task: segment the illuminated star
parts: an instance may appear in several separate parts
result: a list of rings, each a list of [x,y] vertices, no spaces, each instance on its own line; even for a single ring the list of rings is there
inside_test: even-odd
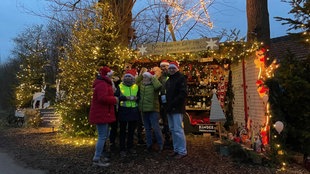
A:
[[[143,54],[147,52],[146,49],[148,47],[144,47],[142,44],[142,46],[138,48],[140,53],[143,55],[145,55]]]
[[[213,40],[211,37],[209,41],[206,41],[207,45],[206,48],[210,47],[210,49],[214,49],[214,47],[218,48],[218,45],[216,44],[218,40]]]

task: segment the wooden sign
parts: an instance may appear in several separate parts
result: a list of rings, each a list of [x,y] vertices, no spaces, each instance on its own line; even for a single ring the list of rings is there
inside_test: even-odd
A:
[[[217,38],[201,38],[203,39],[189,40],[170,42],[163,42],[150,44],[138,45],[138,51],[142,56],[149,55],[164,55],[170,53],[182,53],[195,52],[207,50],[217,50],[219,47],[219,39]]]

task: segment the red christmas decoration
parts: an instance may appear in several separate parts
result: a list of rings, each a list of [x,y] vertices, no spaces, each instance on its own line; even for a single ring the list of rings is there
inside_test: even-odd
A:
[[[263,84],[264,82],[261,80],[257,80],[256,83],[257,86],[259,86]]]
[[[263,145],[267,145],[268,144],[268,140],[267,131],[266,130],[262,130],[260,133],[262,138],[262,143]]]
[[[269,92],[269,88],[265,86],[262,86],[260,90],[259,91],[260,94],[265,94],[268,90]]]
[[[261,62],[265,62],[265,56],[259,59]]]

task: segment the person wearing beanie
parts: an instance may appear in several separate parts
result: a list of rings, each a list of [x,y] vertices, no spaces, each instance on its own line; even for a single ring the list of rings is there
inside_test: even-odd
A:
[[[180,159],[187,156],[186,141],[184,130],[182,126],[183,117],[185,113],[185,108],[187,93],[187,81],[185,76],[179,72],[179,66],[178,62],[170,62],[168,69],[169,77],[165,85],[166,91],[166,99],[167,103],[166,103],[168,123],[170,131],[171,131],[173,147],[174,152],[170,156],[176,159]]]
[[[139,101],[138,94],[138,86],[135,82],[135,77],[137,73],[135,69],[129,69],[131,70],[126,70],[121,83],[120,82],[119,87],[116,92],[116,96],[118,96],[120,101],[118,111],[118,115],[120,130],[120,135],[119,139],[120,152],[121,157],[122,157],[126,156],[128,152],[129,153],[135,154],[136,153],[133,146],[134,146],[134,133],[137,126],[137,121],[139,120],[140,116],[138,106],[138,99]]]
[[[175,71],[179,71],[179,66],[178,62],[174,61],[175,62],[170,62],[169,67],[168,65],[168,69],[171,68],[169,69],[173,68],[177,70]]]
[[[114,73],[114,71],[109,68],[110,67],[104,66],[100,68],[99,71],[99,76],[102,77],[107,77],[111,79],[112,79],[112,77]],[[112,84],[113,91],[115,92],[116,90],[116,88],[113,80],[111,80]]]
[[[162,87],[159,93],[160,100],[160,114],[162,121],[163,125],[162,130],[164,137],[165,141],[164,144],[164,148],[168,149],[172,149],[172,145],[171,134],[169,130],[167,115],[166,108],[166,90],[165,85],[169,75],[168,72],[169,62],[166,60],[162,60],[160,63],[161,74],[159,78],[160,83],[161,81]]]
[[[165,66],[169,67],[167,66],[169,66],[169,62],[166,60],[162,60],[160,63],[160,67]]]
[[[125,72],[125,76],[131,76],[129,77],[135,78],[137,74],[137,71],[135,69],[131,69],[126,71]]]
[[[145,72],[141,75],[144,77],[146,77],[146,79],[151,79],[155,74],[155,72],[153,71],[149,71]]]
[[[105,76],[106,76],[108,72],[111,72],[111,69],[109,67],[105,66],[104,66],[100,68],[99,71],[100,76],[104,77]]]
[[[143,120],[146,136],[146,141],[147,149],[149,152],[153,151],[152,146],[153,148],[153,133],[154,133],[156,140],[157,143],[159,147],[158,151],[162,153],[164,141],[163,143],[163,137],[159,122],[160,117],[159,112],[160,107],[159,106],[159,92],[162,85],[155,75],[155,71],[146,71],[146,68],[142,68],[140,74],[137,79],[137,84],[139,85],[140,95],[139,107],[140,111],[142,114]]]
[[[107,162],[100,160],[104,149],[104,145],[109,135],[109,124],[116,120],[114,107],[118,102],[118,98],[114,96],[112,81],[109,77],[112,71],[109,67],[105,66],[99,69],[99,76],[94,80],[93,85],[93,94],[92,98],[90,111],[89,116],[89,120],[90,124],[95,124],[98,132],[98,137],[95,150],[95,153],[93,157],[93,165],[104,167],[111,165]]]

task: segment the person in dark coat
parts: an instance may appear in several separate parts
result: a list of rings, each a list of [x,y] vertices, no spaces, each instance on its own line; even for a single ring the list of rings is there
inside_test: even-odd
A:
[[[160,83],[161,81],[162,87],[159,93],[160,97],[159,102],[160,100],[160,114],[162,121],[163,127],[162,131],[164,136],[165,141],[164,144],[164,148],[171,149],[172,149],[172,145],[171,134],[169,130],[168,120],[167,115],[167,113],[166,108],[167,110],[166,103],[166,91],[165,84],[169,77],[168,69],[169,65],[169,62],[166,60],[162,60],[160,64],[161,73],[160,74],[159,79]]]
[[[121,83],[119,84],[119,88],[117,89],[116,94],[119,98],[120,103],[119,101],[118,115],[120,130],[120,145],[119,143],[120,149],[120,153],[121,157],[125,157],[127,153],[130,153],[135,154],[136,153],[134,149],[133,150],[134,142],[134,135],[138,120],[139,120],[140,116],[138,106],[138,85],[135,84],[135,77],[137,73],[135,69],[131,69],[126,71],[123,78]]]
[[[185,106],[187,94],[187,81],[184,75],[179,72],[179,64],[176,62],[170,62],[168,69],[169,74],[169,78],[166,82],[166,97],[167,103],[166,105],[167,109],[167,113],[169,128],[171,132],[174,152],[171,156],[177,159],[183,158],[183,157],[187,156],[186,141],[184,130],[182,126],[183,117],[185,113]]]
[[[109,67],[105,66],[100,68],[98,76],[93,83],[93,93],[90,110],[89,116],[89,120],[90,124],[95,124],[98,132],[98,140],[97,140],[95,153],[93,159],[93,165],[101,166],[106,167],[110,165],[107,161],[102,161],[101,158],[105,143],[109,135],[109,124],[116,120],[114,107],[118,102],[118,98],[114,96],[113,85],[110,77],[112,76],[113,72]]]

